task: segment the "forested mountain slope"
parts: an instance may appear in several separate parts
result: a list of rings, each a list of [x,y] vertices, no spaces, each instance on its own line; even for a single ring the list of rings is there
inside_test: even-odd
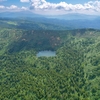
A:
[[[53,18],[50,22],[49,19],[43,18],[16,18],[18,19],[14,18],[0,18],[0,27],[3,28],[8,28],[13,29],[14,28],[18,29],[22,29],[26,30],[24,29],[29,30],[66,30],[72,28],[65,25],[62,25],[60,21],[60,23],[58,23],[58,20],[53,20]]]
[[[99,100],[100,98],[100,30],[91,29],[87,29],[65,30],[46,30],[42,29],[42,30],[23,29],[9,26],[9,28],[0,28],[0,100]],[[38,57],[36,56],[37,52],[41,51],[42,50],[52,50],[56,51],[56,56],[54,57]]]

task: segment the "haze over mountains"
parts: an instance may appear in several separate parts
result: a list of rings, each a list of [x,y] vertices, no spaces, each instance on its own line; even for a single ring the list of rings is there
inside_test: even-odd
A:
[[[20,11],[22,12],[1,12],[0,15],[1,18],[19,18],[17,19],[22,18],[29,20],[31,19],[32,20],[36,22],[48,23],[51,24],[60,25],[62,27],[69,27],[69,29],[85,28],[90,28],[99,29],[100,27],[100,16],[94,15],[76,14],[78,13],[73,14],[57,15],[41,15],[30,12]]]
[[[0,17],[12,17],[10,18],[16,17],[14,18],[19,17],[31,17],[29,18],[37,17],[41,17],[50,18],[54,18],[66,20],[80,20],[78,19],[85,20],[83,19],[88,20],[92,20],[100,17],[99,15],[87,15],[89,14],[85,15],[87,14],[72,13],[59,15],[44,15],[36,14],[31,12],[25,11],[21,11],[19,12],[0,12]]]

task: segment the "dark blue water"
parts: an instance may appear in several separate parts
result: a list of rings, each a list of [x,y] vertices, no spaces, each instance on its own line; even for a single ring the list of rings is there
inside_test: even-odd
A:
[[[39,52],[38,52],[36,56],[39,57],[43,57],[41,56],[47,57],[51,57],[56,56],[56,52],[54,51],[41,51]]]

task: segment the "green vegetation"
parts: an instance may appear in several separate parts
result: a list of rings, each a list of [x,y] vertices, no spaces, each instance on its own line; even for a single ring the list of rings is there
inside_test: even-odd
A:
[[[12,23],[14,26],[15,22],[16,21],[9,21],[8,23],[10,28],[5,28],[1,27],[0,30],[0,100],[100,100],[100,30],[88,29],[64,30],[65,31],[57,30],[44,30],[44,28],[41,30],[29,30],[22,28],[23,29],[16,27],[12,27]],[[55,50],[57,56],[53,57],[36,57],[37,52],[41,51],[42,50]],[[29,28],[32,25],[30,24]]]

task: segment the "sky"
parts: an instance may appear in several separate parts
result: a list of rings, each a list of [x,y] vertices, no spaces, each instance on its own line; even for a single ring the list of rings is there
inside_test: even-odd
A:
[[[100,15],[100,0],[0,0],[0,12],[15,12],[22,11],[31,12],[44,15],[59,15],[73,13],[85,14],[90,15]]]

